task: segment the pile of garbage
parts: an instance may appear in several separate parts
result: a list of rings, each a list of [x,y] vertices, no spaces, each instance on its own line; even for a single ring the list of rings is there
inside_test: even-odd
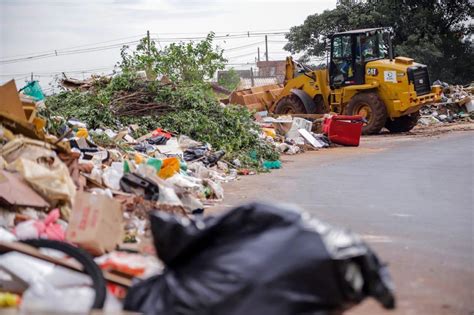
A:
[[[261,126],[263,132],[262,137],[268,142],[273,144],[280,153],[290,155],[301,153],[310,150],[317,150],[332,147],[339,145],[348,146],[358,146],[360,139],[363,122],[363,118],[359,116],[348,116],[332,114],[317,115],[321,117],[312,121],[298,117],[294,117],[287,115],[273,117],[269,116],[267,112],[259,112],[255,114],[257,123]]]
[[[1,230],[17,240],[44,237],[52,240],[71,241],[95,255],[101,255],[124,243],[139,246],[149,233],[148,213],[155,208],[185,217],[190,217],[203,213],[204,209],[223,199],[224,193],[220,183],[236,179],[238,175],[248,175],[260,170],[282,168],[278,153],[295,154],[307,150],[327,147],[332,143],[326,135],[312,133],[313,123],[302,118],[256,116],[257,123],[246,109],[230,105],[222,106],[211,102],[212,98],[202,89],[194,90],[159,81],[147,82],[127,74],[107,80],[97,78],[78,88],[47,98],[45,102],[22,102],[13,81],[0,88],[5,101],[0,108],[0,169],[5,189],[1,193],[0,224]],[[85,219],[91,206],[98,206],[111,209],[103,219],[104,222],[117,222],[108,228],[96,226],[88,235]],[[164,129],[156,125],[175,126],[169,129]],[[149,125],[155,122],[155,128],[150,130]],[[75,230],[80,224],[82,231]]]
[[[243,168],[261,169],[263,160],[279,160],[279,154],[272,146],[259,138],[260,128],[254,121],[251,113],[244,107],[220,104],[209,85],[196,83],[172,83],[165,79],[149,81],[137,74],[126,72],[113,77],[109,82],[96,78],[75,89],[70,89],[49,97],[45,101],[46,105],[40,114],[47,119],[46,127],[49,133],[61,136],[64,131],[59,128],[68,120],[73,118],[87,125],[89,130],[113,130],[117,132],[138,125],[130,134],[135,140],[159,127],[176,135],[185,135],[199,142],[208,143],[216,150],[225,151],[225,160],[230,162],[238,158]],[[249,158],[251,154],[256,155],[256,159]]]
[[[442,94],[440,102],[425,106],[420,111],[421,116],[418,122],[421,125],[432,125],[444,123],[449,123],[457,121],[472,121],[474,118],[474,83],[468,86],[464,87],[460,85],[450,85],[444,82],[438,81],[434,81],[434,85],[438,85],[442,87]]]
[[[76,119],[52,118],[62,123],[57,129],[61,137],[43,133],[44,120],[39,117],[26,117],[18,95],[16,101],[10,100],[8,104],[2,104],[0,132],[0,164],[4,188],[0,194],[7,208],[2,210],[2,227],[10,230],[20,239],[38,236],[49,231],[34,228],[40,222],[53,219],[45,214],[55,213],[53,221],[62,220],[60,225],[54,225],[54,239],[64,240],[67,223],[75,217],[74,213],[85,210],[77,205],[92,198],[91,194],[108,197],[127,209],[125,217],[125,239],[129,242],[135,242],[147,232],[145,226],[147,211],[157,208],[184,216],[202,213],[205,207],[224,198],[221,182],[235,179],[238,171],[222,160],[225,154],[223,150],[214,150],[210,144],[196,141],[184,135],[177,135],[158,128],[136,139],[131,135],[140,128],[135,124],[115,132],[111,129],[89,129],[87,124]],[[94,139],[107,139],[108,147],[95,143]],[[115,245],[122,241],[118,232]],[[16,93],[14,83],[11,90]]]
[[[176,260],[164,259],[165,248],[161,241],[170,242],[183,247],[175,248],[176,253],[184,256],[194,254],[205,245],[219,253],[219,242],[206,243],[197,235],[181,235],[198,231],[221,229],[219,241],[231,240],[240,221],[233,222],[234,229],[228,230],[201,219],[204,209],[224,199],[223,182],[234,180],[239,176],[281,167],[280,154],[296,154],[308,149],[315,150],[337,144],[358,145],[362,124],[358,117],[323,117],[325,133],[314,133],[314,123],[299,117],[270,117],[260,113],[254,117],[243,107],[219,104],[205,89],[156,81],[151,82],[120,76],[107,80],[98,78],[76,88],[42,100],[36,84],[28,85],[27,93],[36,93],[39,97],[33,98],[18,92],[14,80],[0,87],[0,269],[13,279],[5,282],[0,273],[0,283],[5,293],[0,293],[0,305],[18,307],[25,311],[72,310],[85,313],[91,308],[106,308],[119,311],[133,279],[142,279],[165,272],[165,266],[176,268]],[[265,232],[270,230],[265,218],[274,216],[257,209],[254,224]],[[376,292],[362,291],[356,300],[337,299],[331,307],[337,310]],[[352,130],[354,138],[331,135],[331,128],[337,128],[337,124],[345,124],[344,130]],[[148,311],[137,299],[136,290],[128,309]],[[40,248],[50,248],[64,253],[45,257]],[[373,259],[370,250],[358,244],[353,245],[362,249],[358,255]],[[166,221],[153,226],[149,219],[151,213]],[[252,219],[254,210],[246,211],[241,220]],[[282,246],[274,248],[282,253],[287,251]],[[382,266],[374,262],[375,273]],[[207,279],[207,285],[213,286],[212,279]],[[222,301],[229,295],[222,291]],[[386,307],[393,307],[393,301],[389,301]],[[288,214],[276,214],[283,219]],[[327,261],[340,258],[330,256]],[[212,262],[207,268],[215,269]],[[322,305],[312,305],[315,310]]]
[[[189,137],[158,128],[137,137],[140,127],[134,124],[114,130],[110,128],[90,128],[88,124],[78,119],[57,116],[41,117],[39,112],[45,113],[44,104],[18,93],[13,80],[0,88],[0,243],[6,241],[25,241],[37,239],[72,243],[96,257],[96,263],[107,270],[114,270],[126,278],[147,275],[150,270],[159,270],[163,265],[154,257],[148,217],[150,212],[157,209],[187,219],[201,215],[206,208],[221,200],[225,194],[220,183],[236,179],[238,171],[232,164],[223,161],[226,151],[214,149],[209,143],[194,140]],[[44,298],[44,290],[37,292],[35,288],[25,292],[26,288],[19,290],[31,305],[39,293]],[[138,254],[123,253],[124,249],[133,251]],[[59,294],[59,291],[47,291],[50,295]],[[52,133],[44,132],[53,125]],[[63,256],[61,263],[69,259]]]
[[[263,135],[267,141],[273,144],[280,153],[291,155],[301,153],[307,150],[316,150],[320,148],[324,148],[329,147],[330,143],[327,137],[321,134],[312,133],[313,126],[313,122],[302,118],[287,116],[269,117],[265,111],[255,114],[257,122],[262,126]]]

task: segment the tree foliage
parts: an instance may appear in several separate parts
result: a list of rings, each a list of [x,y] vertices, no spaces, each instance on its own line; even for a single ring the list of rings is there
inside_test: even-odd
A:
[[[240,82],[240,77],[238,73],[232,68],[231,68],[220,76],[218,79],[218,84],[228,89],[229,90],[233,90],[237,87]]]
[[[304,52],[306,56],[323,56],[326,52],[326,45],[325,40],[330,33],[360,28],[381,27],[393,27],[395,34],[393,41],[396,55],[408,56],[429,66],[431,78],[456,83],[467,83],[474,80],[474,61],[473,26],[472,21],[474,10],[474,6],[470,0],[374,0],[352,5],[340,5],[332,10],[327,10],[321,13],[308,16],[302,25],[292,27],[287,37],[289,42],[284,48],[293,53]]]
[[[113,77],[109,83],[87,91],[64,91],[55,95],[47,97],[45,106],[40,113],[47,121],[48,132],[57,135],[61,135],[61,127],[65,121],[71,118],[75,118],[87,124],[90,131],[97,128],[119,130],[131,124],[138,124],[146,133],[160,127],[178,134],[184,134],[196,140],[209,143],[217,150],[225,150],[226,157],[230,160],[237,158],[241,161],[243,166],[259,168],[261,164],[261,159],[274,160],[279,159],[279,154],[273,146],[259,138],[260,127],[254,122],[252,113],[246,107],[235,105],[221,106],[219,102],[208,85],[203,82],[197,83],[162,84],[158,81],[143,81],[133,72],[128,71]],[[123,116],[116,116],[113,100],[124,93],[134,93],[145,85],[147,92],[154,102],[169,104],[171,108],[165,113],[158,114],[150,112],[143,115]],[[107,138],[98,139],[102,144]],[[257,159],[250,158],[251,153],[255,155]]]
[[[46,107],[39,113],[47,119],[47,128],[49,132],[59,136],[66,119],[75,118],[87,124],[89,129],[106,128],[117,130],[132,124],[138,124],[144,133],[160,127],[177,133],[186,135],[196,140],[209,143],[217,150],[225,150],[227,159],[239,158],[242,166],[260,168],[263,160],[277,160],[279,155],[274,146],[259,138],[260,127],[254,122],[252,113],[246,107],[230,105],[223,107],[205,81],[214,75],[215,71],[224,67],[225,60],[219,50],[212,45],[214,34],[210,33],[202,42],[172,44],[159,51],[155,43],[147,38],[142,39],[134,51],[125,46],[121,51],[122,60],[119,66],[122,71],[109,80],[97,80],[93,82],[93,87],[87,91],[63,91],[46,99]],[[150,104],[166,104],[166,111],[150,110],[137,112],[133,114],[120,114],[118,110],[128,105],[120,102],[124,95],[137,95],[137,93]],[[165,74],[173,83],[164,83],[159,80],[142,80],[136,71],[146,70],[148,78]],[[95,140],[105,145],[108,139],[102,136],[95,135]]]
[[[135,50],[132,51],[129,46],[124,46],[121,51],[122,61],[117,65],[124,71],[137,71],[142,70],[146,71],[149,78],[154,78],[158,75],[166,75],[171,81],[200,82],[212,78],[216,71],[224,68],[226,60],[223,56],[223,50],[213,46],[214,33],[210,32],[204,40],[197,42],[187,42],[173,43],[165,47],[161,50],[157,48],[155,41],[146,37],[141,39]]]

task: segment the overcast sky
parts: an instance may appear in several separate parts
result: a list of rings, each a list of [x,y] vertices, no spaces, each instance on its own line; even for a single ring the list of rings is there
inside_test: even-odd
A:
[[[219,35],[238,32],[255,31],[273,32],[287,30],[292,26],[301,24],[308,15],[335,7],[336,0],[243,0],[237,1],[225,0],[38,0],[0,0],[0,61],[59,51],[73,47],[83,48],[112,45],[136,40],[145,35],[148,30],[165,45],[166,38],[202,36],[212,30]],[[109,73],[119,58],[119,47],[107,50],[61,56],[4,64],[0,64],[0,81],[4,82],[14,77],[19,87],[23,85],[28,73],[32,72],[46,90],[54,72],[64,71],[73,77],[79,78],[86,77],[92,72]],[[239,64],[254,61],[258,45],[263,53],[264,44],[256,44],[251,46],[227,51],[226,55],[231,63]],[[283,59],[286,55],[283,51],[284,35],[269,36],[269,57],[274,60]],[[263,41],[263,36],[247,38],[220,40],[215,42],[223,48],[234,48]],[[236,66],[236,68],[248,68],[251,66]]]

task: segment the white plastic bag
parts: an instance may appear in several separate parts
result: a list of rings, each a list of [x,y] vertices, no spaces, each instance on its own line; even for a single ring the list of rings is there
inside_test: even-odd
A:
[[[50,313],[61,314],[71,313],[78,314],[89,314],[93,304],[95,296],[94,290],[90,287],[77,287],[57,288],[50,285],[46,282],[38,282],[32,284],[25,292],[22,297],[22,301],[20,309],[21,314],[38,314],[42,313],[46,314]]]
[[[105,185],[109,188],[115,190],[120,190],[120,179],[122,178],[123,174],[123,167],[119,168],[116,163],[118,162],[114,162],[111,167],[109,167],[104,171],[102,175],[102,179]],[[120,164],[121,166],[121,163],[117,163]]]

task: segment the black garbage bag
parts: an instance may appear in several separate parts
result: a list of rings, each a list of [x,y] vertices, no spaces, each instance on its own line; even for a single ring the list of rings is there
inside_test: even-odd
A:
[[[209,150],[209,148],[205,145],[202,146],[190,147],[183,152],[183,157],[185,161],[191,161],[203,158]]]
[[[217,162],[223,158],[225,154],[225,151],[221,150],[220,150],[207,156],[207,161],[204,162],[204,164],[211,167],[217,164]]]
[[[145,200],[149,200],[156,201],[159,199],[159,187],[156,183],[149,179],[134,173],[126,173],[121,177],[119,184],[121,189],[125,192],[134,194],[139,196],[143,196]]]
[[[168,139],[167,137],[163,136],[157,136],[147,139],[147,142],[152,145],[165,145],[167,143]]]
[[[186,162],[190,162],[199,160],[204,163],[204,165],[212,167],[212,166],[216,165],[219,160],[225,155],[225,152],[221,150],[214,153],[210,151],[207,145],[202,146],[190,147],[183,152],[183,157]]]
[[[134,285],[127,294],[124,305],[126,310],[143,312],[147,314],[207,314],[246,315],[333,314],[349,308],[369,296],[373,296],[386,308],[394,308],[395,302],[391,281],[385,266],[381,264],[368,246],[352,233],[331,227],[296,211],[288,210],[265,204],[253,203],[236,208],[218,217],[208,217],[194,222],[165,213],[156,211],[151,214],[151,227],[157,252],[167,267],[164,273]]]
[[[145,153],[152,152],[156,150],[154,146],[150,144],[145,142],[141,142],[134,146],[133,145],[133,149],[139,152]]]

